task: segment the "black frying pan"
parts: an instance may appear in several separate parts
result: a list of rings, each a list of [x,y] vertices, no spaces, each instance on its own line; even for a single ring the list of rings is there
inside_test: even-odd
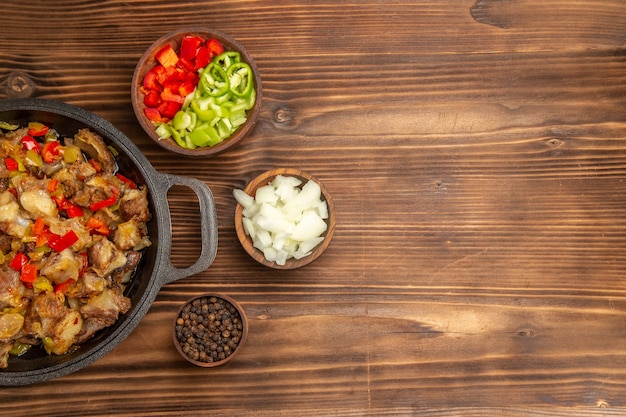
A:
[[[147,312],[162,286],[182,278],[201,272],[210,266],[215,257],[217,249],[217,217],[212,193],[206,184],[197,179],[157,172],[133,142],[111,124],[97,115],[80,108],[61,102],[39,99],[10,99],[0,101],[0,120],[24,124],[30,121],[38,121],[53,127],[62,135],[73,136],[79,129],[87,127],[101,135],[107,144],[116,149],[119,154],[117,161],[121,173],[137,183],[146,185],[149,191],[148,195],[152,218],[148,225],[148,231],[152,244],[146,251],[132,281],[126,289],[126,295],[132,300],[132,308],[111,327],[102,330],[75,351],[64,355],[48,355],[41,349],[32,349],[22,356],[9,358],[9,368],[0,371],[0,385],[5,386],[32,384],[69,374],[82,368],[101,358],[122,342],[136,327]],[[174,267],[170,260],[172,234],[170,212],[167,200],[167,190],[176,185],[188,187],[197,195],[201,214],[201,253],[196,262],[187,268]]]

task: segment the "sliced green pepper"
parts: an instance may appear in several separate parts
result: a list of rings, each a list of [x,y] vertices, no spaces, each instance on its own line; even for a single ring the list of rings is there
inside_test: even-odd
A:
[[[238,62],[230,66],[227,70],[227,76],[229,80],[230,92],[235,96],[241,98],[246,98],[251,94],[253,82],[252,71],[249,65],[244,62]]]
[[[224,69],[219,65],[212,61],[202,72],[200,79],[200,85],[203,91],[213,97],[221,96],[227,93],[230,87],[228,78]]]
[[[229,67],[236,63],[241,62],[241,56],[239,52],[235,51],[226,51],[221,54],[217,56],[213,59],[213,62],[218,64],[222,68],[226,71]]]

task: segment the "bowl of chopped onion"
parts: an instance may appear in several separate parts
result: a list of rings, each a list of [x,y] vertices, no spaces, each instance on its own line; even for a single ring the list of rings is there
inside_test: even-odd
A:
[[[224,151],[239,143],[253,128],[260,112],[262,91],[259,71],[251,56],[241,44],[227,34],[205,28],[188,28],[175,31],[161,37],[148,48],[137,63],[131,85],[131,99],[134,112],[143,130],[162,148],[187,157],[209,157]]]
[[[319,257],[329,245],[334,232],[336,220],[333,201],[326,187],[316,178],[300,170],[289,168],[281,168],[268,171],[255,178],[243,189],[233,189],[233,195],[237,203],[235,214],[235,227],[237,235],[244,249],[253,259],[266,266],[277,269],[294,269],[307,265]]]

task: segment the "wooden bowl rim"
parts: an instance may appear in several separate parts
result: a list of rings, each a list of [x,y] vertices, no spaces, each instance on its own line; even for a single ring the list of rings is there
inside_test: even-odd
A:
[[[188,157],[209,157],[225,151],[239,143],[254,128],[260,112],[262,97],[262,87],[260,74],[257,66],[252,57],[244,47],[237,40],[222,32],[203,27],[192,27],[179,29],[166,34],[154,42],[144,53],[139,60],[134,71],[131,84],[131,100],[134,113],[140,125],[149,137],[161,147],[172,152]],[[191,149],[187,149],[180,146],[172,139],[159,139],[154,126],[144,113],[145,106],[143,102],[144,96],[140,89],[145,74],[156,65],[155,53],[168,43],[177,51],[184,35],[198,35],[206,38],[213,37],[221,41],[226,50],[234,50],[240,53],[244,62],[248,64],[253,71],[256,93],[256,100],[253,108],[247,112],[247,121],[228,138],[215,146]]]
[[[227,295],[219,293],[204,293],[193,297],[182,304],[182,305],[178,310],[173,322],[172,333],[175,348],[184,359],[193,364],[200,367],[210,368],[222,365],[232,360],[243,348],[247,340],[248,334],[248,323],[247,318],[243,309],[239,303],[231,297]],[[195,299],[214,297],[219,298],[233,305],[239,314],[242,322],[242,335],[238,344],[234,351],[226,358],[220,361],[210,363],[206,362],[197,361],[189,357],[184,353],[176,336],[176,322],[180,315],[184,307],[193,302]]]
[[[310,180],[316,182],[320,187],[322,195],[328,206],[329,217],[325,220],[328,227],[323,235],[325,238],[318,246],[314,248],[311,254],[300,259],[292,258],[286,261],[285,265],[280,265],[273,261],[268,261],[260,250],[256,249],[253,245],[252,239],[245,232],[242,221],[243,215],[243,207],[239,204],[236,206],[234,219],[236,232],[239,240],[245,251],[255,260],[261,264],[271,268],[285,270],[296,269],[305,266],[317,259],[327,249],[334,234],[336,222],[334,202],[326,186],[319,180],[315,177],[301,170],[292,168],[279,168],[267,171],[254,178],[244,189],[246,193],[253,196],[256,189],[263,185],[266,185],[278,175],[293,176],[308,181]]]

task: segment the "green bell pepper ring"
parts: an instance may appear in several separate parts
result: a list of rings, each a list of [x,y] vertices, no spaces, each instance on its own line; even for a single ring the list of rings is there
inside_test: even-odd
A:
[[[226,71],[229,67],[236,63],[241,62],[241,56],[239,52],[233,51],[226,51],[221,54],[215,57],[212,62],[217,64]]]
[[[252,93],[253,81],[252,70],[249,65],[244,62],[233,63],[228,69],[226,73],[229,80],[230,87],[229,88],[231,93],[235,96],[241,98],[246,98]]]
[[[228,78],[224,69],[219,65],[212,61],[202,72],[200,79],[200,86],[205,93],[213,97],[218,97],[227,93],[230,87]]]

